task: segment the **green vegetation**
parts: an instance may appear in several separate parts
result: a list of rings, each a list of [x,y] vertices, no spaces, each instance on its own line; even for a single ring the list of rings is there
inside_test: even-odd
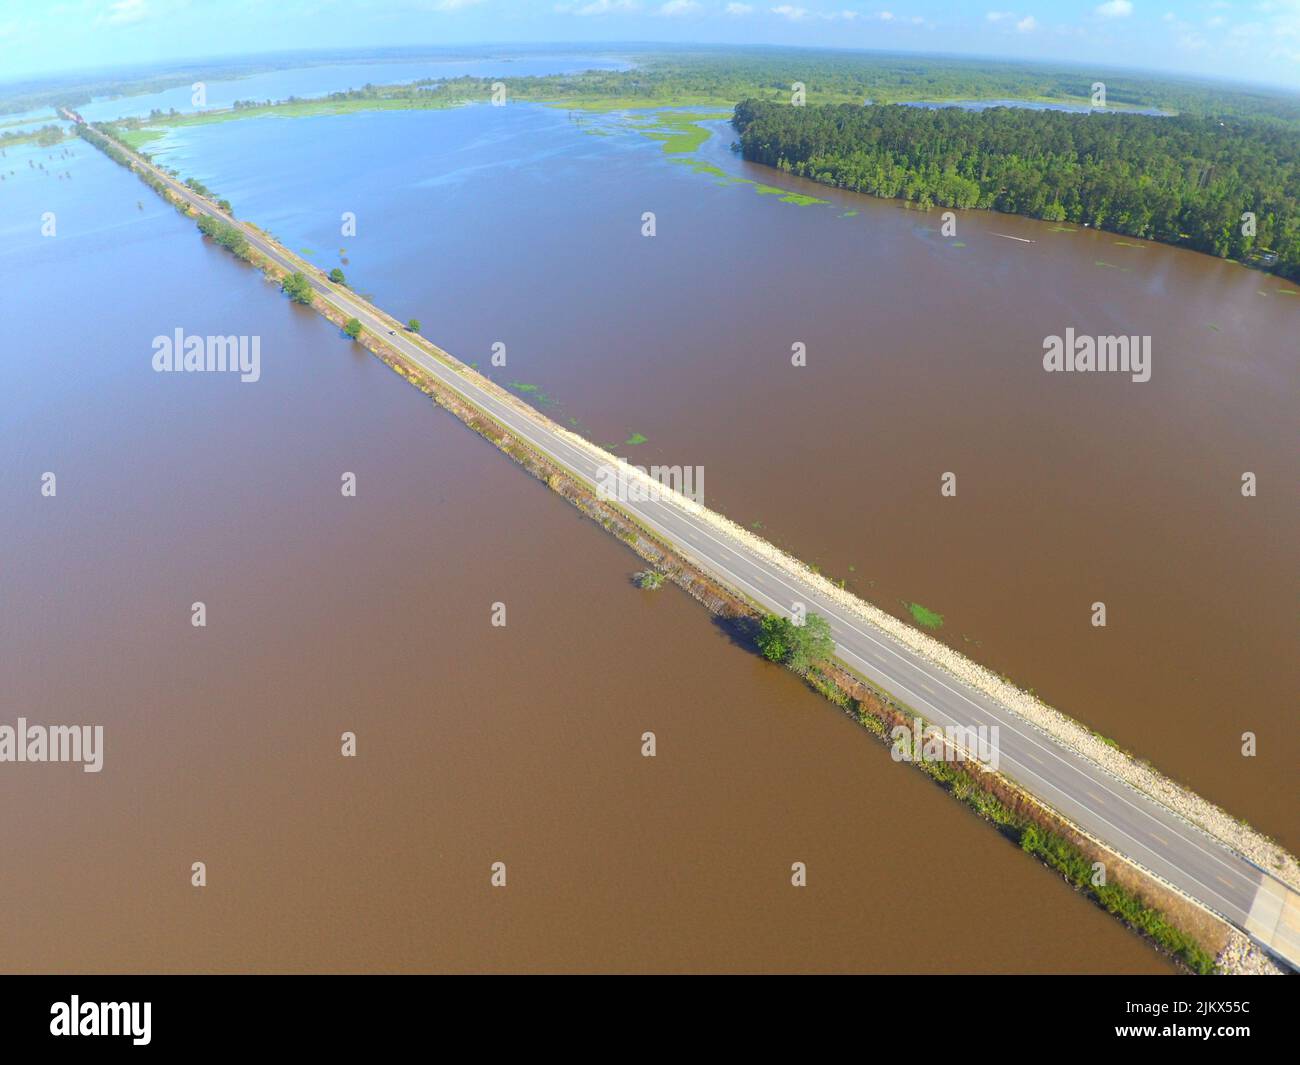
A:
[[[907,603],[908,608],[914,620],[920,625],[926,628],[935,629],[942,627],[944,620],[943,616],[917,603]]]
[[[257,117],[278,117],[285,118],[342,115],[367,111],[443,109],[468,102],[468,98],[461,98],[398,86],[387,90],[357,90],[351,93],[338,93],[320,99],[302,100],[292,96],[285,100],[260,103],[238,101],[230,108],[188,113],[154,111],[149,116],[119,118],[112,123],[120,130],[122,141],[137,148],[164,135],[167,128],[187,128]]]
[[[75,134],[65,131],[63,127],[51,124],[36,129],[20,130],[11,130],[0,134],[0,149],[31,142],[43,147],[50,147]]]
[[[664,582],[664,578],[663,574],[655,570],[648,569],[634,574],[634,580],[639,588],[647,590],[655,590],[660,588]]]
[[[1288,277],[1300,278],[1300,138],[1295,127],[1272,121],[1181,116],[1167,117],[994,108],[981,112],[889,106],[793,106],[750,99],[737,106],[734,121],[745,158],[830,185],[930,206],[990,209],[1111,230],[1125,235],[1181,244],[1221,257],[1249,258]],[[1243,232],[1246,211],[1255,216],[1255,233]]]
[[[1092,896],[1107,910],[1181,959],[1198,974],[1207,975],[1214,971],[1214,959],[1190,936],[1174,927],[1161,913],[1146,906],[1130,892],[1115,884],[1094,885],[1092,863],[1065,839],[1034,824],[1027,824],[1021,833],[1020,844],[1023,850],[1034,855],[1061,874],[1078,889]]]
[[[1093,862],[1074,843],[1008,807],[981,777],[975,775],[959,762],[921,761],[914,764],[982,818],[991,822],[1024,850],[1064,876],[1068,882],[1197,973],[1208,974],[1215,972],[1214,958],[1191,936],[1175,927],[1163,913],[1147,905],[1131,891],[1115,883],[1095,884]],[[814,689],[883,741],[889,742],[889,716],[880,709],[891,702],[881,694],[879,703],[855,699],[825,666],[835,650],[828,623],[819,615],[809,614],[803,627],[784,617],[772,614],[763,617],[754,639],[760,652],[771,661],[786,664]],[[899,708],[908,719],[919,716],[905,706]]]
[[[1280,93],[1099,70],[1084,75],[1068,69],[986,60],[884,55],[804,49],[696,48],[635,54],[636,67],[625,71],[592,70],[574,74],[510,78],[509,99],[549,103],[575,111],[601,112],[670,107],[732,107],[743,99],[789,103],[794,82],[804,84],[808,105],[925,101],[1014,99],[1030,102],[1087,105],[1093,77],[1104,76],[1110,108],[1158,108],[1198,117],[1251,119],[1300,127],[1300,101]],[[123,130],[204,124],[246,117],[342,114],[366,110],[443,108],[490,98],[495,78],[426,79],[403,85],[367,86],[319,98],[272,101],[241,100],[231,108],[190,114],[155,111],[145,118],[121,120]],[[691,140],[699,138],[687,119],[669,119],[664,143],[673,151],[692,152]]]
[[[341,269],[336,267],[331,270],[328,275],[328,279],[333,283],[339,285],[346,285],[345,275]]]
[[[294,301],[307,306],[312,305],[314,296],[310,283],[306,275],[299,271],[295,272],[285,277],[282,283],[282,290]]]
[[[670,154],[688,154],[697,151],[710,135],[709,131],[697,124],[702,121],[732,117],[730,112],[705,113],[678,111],[661,111],[652,117],[648,127],[641,130],[644,136],[662,143],[664,152]]]
[[[250,256],[248,241],[241,230],[230,223],[207,214],[203,214],[198,218],[197,226],[201,232],[239,257],[247,260]]]
[[[419,319],[413,318],[408,321],[407,326],[408,331],[418,334],[421,330],[421,323]]]
[[[118,142],[114,138],[118,132],[114,127],[107,125],[96,127],[85,125],[77,125],[74,132],[115,162],[132,170],[137,176],[157,193],[170,201],[172,197],[172,193],[163,182],[152,173],[136,167],[132,159]],[[182,205],[177,207],[186,213]]]
[[[785,664],[798,673],[805,674],[813,667],[830,659],[834,652],[834,642],[828,622],[820,615],[810,612],[802,625],[797,625],[791,620],[779,615],[769,615],[763,618],[755,638],[759,652],[771,661]]]
[[[1011,98],[1044,102],[1085,102],[1093,77],[1106,82],[1109,104],[1118,107],[1160,107],[1185,113],[1264,117],[1294,121],[1300,116],[1297,101],[1263,89],[1205,85],[1175,77],[1151,77],[1098,68],[1087,72],[1013,62],[788,48],[694,48],[630,54],[638,66],[626,71],[591,71],[564,76],[511,78],[508,83],[512,99],[567,101],[568,106],[590,110],[678,105],[731,106],[743,98],[788,98],[792,81],[806,83],[808,103]],[[207,63],[145,78],[89,78],[72,85],[12,92],[4,98],[0,111],[19,112],[62,104],[74,107],[97,97],[160,91],[169,87],[287,67],[291,62],[241,61]],[[337,96],[345,99],[386,98],[401,93],[413,96],[488,99],[492,79],[459,78],[448,81],[426,80],[411,86],[372,86]],[[267,102],[240,101],[244,109],[264,107]],[[318,101],[294,101],[308,106]]]
[[[668,107],[734,107],[746,156],[829,184],[930,206],[980,207],[1102,228],[1236,258],[1292,278],[1300,277],[1300,217],[1296,188],[1300,99],[1280,92],[1102,70],[1078,71],[1018,63],[796,49],[695,48],[638,54],[634,69],[509,79],[510,100],[550,103],[577,112],[659,109],[638,127],[689,166],[730,182],[716,167],[690,158],[708,134],[698,123],[709,114],[664,111]],[[434,109],[489,99],[494,79],[465,77],[354,89],[311,100],[239,101],[229,109],[187,114],[158,112],[117,122],[114,136],[138,148],[165,126],[190,126],[250,117],[342,114],[365,110]],[[1094,76],[1106,82],[1108,115],[999,108],[979,112],[881,106],[901,101],[1000,100],[1086,105]],[[824,201],[757,184],[757,191],[800,206]],[[793,83],[803,84],[808,107],[789,107]],[[1241,215],[1255,213],[1256,234],[1244,234]],[[1123,113],[1134,108],[1163,109],[1170,117]]]
[[[1009,807],[990,787],[988,782],[958,762],[926,760],[913,764],[983,819],[995,825],[1001,833],[1018,844],[1022,849],[1065,877],[1071,885],[1202,976],[1215,972],[1214,959],[1193,937],[1175,927],[1163,913],[1147,905],[1129,889],[1115,883],[1095,884],[1092,859],[1066,838],[1038,824]],[[844,691],[834,677],[814,667],[803,676],[809,685],[883,741],[890,742],[889,717],[880,715],[879,705],[854,698]],[[908,708],[898,707],[909,720],[918,716]],[[887,704],[889,698],[881,696],[882,703]]]
[[[355,341],[359,338],[362,332],[362,323],[354,317],[349,319],[343,328],[343,332],[350,338]]]
[[[778,663],[786,662],[792,645],[791,631],[795,628],[790,620],[778,615],[768,615],[762,619],[759,631],[756,636],[756,644],[761,654],[771,661]]]
[[[827,203],[827,201],[805,194],[795,193],[779,187],[759,183],[755,183],[755,190],[758,194],[776,196],[780,198],[781,202],[790,203],[802,206],[808,206]]]
[[[139,150],[146,144],[155,140],[160,139],[166,135],[166,131],[159,129],[124,129],[120,132],[119,139],[129,147]]]
[[[648,438],[639,432],[633,432],[623,443],[628,446],[635,446],[647,442]]]
[[[672,106],[730,107],[747,98],[790,103],[793,82],[805,85],[807,104],[1012,99],[1032,102],[1087,105],[1093,79],[1105,80],[1109,107],[1161,109],[1199,116],[1250,118],[1300,124],[1300,100],[1276,91],[1205,84],[1175,77],[1152,77],[1115,70],[1090,70],[1085,74],[1067,68],[999,61],[790,48],[704,48],[638,53],[635,68],[625,71],[589,71],[567,75],[513,78],[508,81],[511,99],[555,102],[575,110],[601,111]],[[460,78],[442,82],[428,81],[402,88],[373,88],[367,91],[378,97],[417,92],[450,99],[488,99],[493,79]]]

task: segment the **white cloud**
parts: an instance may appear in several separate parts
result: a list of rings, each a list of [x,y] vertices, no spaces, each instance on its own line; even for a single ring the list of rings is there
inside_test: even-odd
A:
[[[732,16],[746,16],[752,14],[755,8],[751,5],[746,3],[733,2],[727,4],[725,10],[726,14]]]
[[[893,22],[896,17],[893,12],[877,12],[873,14],[864,14],[848,8],[843,8],[834,12],[815,12],[806,8],[802,8],[795,4],[783,4],[771,9],[771,13],[794,22],[801,22],[811,18],[818,18],[824,22],[854,22],[862,18],[879,22]],[[733,7],[745,8],[745,14],[749,13],[749,4],[728,4],[728,14]],[[923,18],[914,18],[913,22],[924,22]]]
[[[673,17],[692,14],[700,9],[701,5],[695,0],[667,0],[657,11],[658,16]]]
[[[985,16],[987,21],[994,22],[998,22],[1014,18],[1014,13],[1006,11],[989,11]]]
[[[436,10],[451,11],[465,9],[476,5],[483,0],[436,0],[434,6]]]
[[[631,0],[589,0],[589,2],[580,5],[566,4],[557,5],[556,12],[573,14],[579,16],[597,16],[615,12],[635,11],[639,5]]]
[[[1038,25],[1035,18],[1032,16],[1027,16],[1016,23],[1016,30],[1021,33],[1029,33],[1034,31]]]
[[[1126,17],[1132,14],[1134,6],[1131,0],[1109,0],[1095,8],[1096,14],[1104,18],[1113,18]]]
[[[108,11],[101,17],[100,21],[113,25],[127,25],[138,21],[145,17],[148,13],[144,0],[118,0],[109,6]]]

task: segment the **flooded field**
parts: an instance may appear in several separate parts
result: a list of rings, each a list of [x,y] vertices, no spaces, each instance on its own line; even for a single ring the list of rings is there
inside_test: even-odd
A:
[[[1,777],[0,947],[13,970],[596,970],[1164,971],[1160,958],[781,671],[737,647],[676,589],[646,595],[629,582],[636,558],[370,357],[213,246],[130,175],[78,143],[67,150],[10,149],[0,199],[0,279],[25,307],[4,360],[0,536],[6,718],[105,725],[104,771],[29,764]],[[566,423],[633,459],[705,466],[709,501],[901,617],[917,602],[944,616],[938,634],[1293,846],[1291,717],[1294,505],[1281,456],[1293,452],[1295,298],[1273,279],[1188,253],[1001,216],[960,214],[956,239],[941,238],[936,217],[818,187],[780,182],[826,202],[802,207],[682,166],[627,124],[522,106],[213,124],[152,144],[163,163],[200,178],[257,223],[484,371],[498,342],[509,360],[490,372]],[[1152,336],[1152,380],[1043,374],[1042,339],[1067,329]],[[153,373],[150,343],[175,330],[260,336],[262,379]],[[731,160],[721,127],[700,160],[760,183],[776,176]],[[809,889],[789,887],[791,862],[808,862]],[[1238,754],[1245,729],[1261,737],[1253,762]],[[488,886],[494,861],[508,864],[508,887]],[[339,757],[342,732],[356,732],[358,757]],[[192,862],[207,862],[208,887],[190,887]],[[1258,474],[1259,496],[1240,496],[1243,470]],[[957,497],[939,496],[942,472],[958,473]],[[1105,630],[1088,624],[1095,600],[1109,607]],[[57,214],[57,238],[40,236],[42,212]],[[640,756],[644,731],[656,732],[657,757]],[[205,602],[207,627],[190,625],[193,602]],[[59,477],[54,499],[39,494],[46,471]]]
[[[695,159],[726,176],[697,173],[629,123],[520,104],[449,112],[257,121],[187,130],[159,143],[161,160],[201,179],[324,269],[342,266],[352,285],[401,318],[420,317],[429,336],[598,441],[637,461],[705,467],[709,502],[877,604],[907,618],[913,602],[944,618],[937,634],[1294,848],[1299,844],[1291,796],[1277,786],[1300,761],[1291,708],[1300,672],[1289,649],[1294,620],[1291,554],[1299,516],[1284,457],[1295,452],[1296,338],[1300,299],[1294,284],[1203,255],[1083,229],[982,212],[959,212],[955,236],[942,236],[940,215],[830,189],[735,160],[724,121]],[[1044,338],[1075,333],[1150,337],[1152,375],[1044,373]],[[360,167],[333,146],[360,140],[363,121],[369,151]],[[823,202],[803,207],[762,192],[771,183]],[[1241,757],[1242,733],[1257,735],[1257,757]],[[339,235],[343,212],[357,216],[356,237]],[[957,495],[941,497],[940,477],[956,473]],[[489,366],[496,342],[506,345],[507,367]],[[1107,605],[1106,628],[1091,625],[1095,602]],[[656,237],[641,236],[643,213],[655,213]],[[807,366],[790,365],[794,343],[806,347]],[[1258,495],[1242,497],[1245,472],[1255,474]]]

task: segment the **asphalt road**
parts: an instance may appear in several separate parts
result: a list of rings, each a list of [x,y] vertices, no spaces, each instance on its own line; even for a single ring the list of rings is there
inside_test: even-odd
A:
[[[809,588],[798,585],[774,565],[700,519],[663,500],[622,503],[625,509],[707,572],[773,612],[787,614],[798,601],[829,620],[841,661],[937,725],[998,726],[999,770],[1093,836],[1244,930],[1264,874],[1260,868],[1094,763],[1069,750],[1020,717]],[[594,487],[602,462],[526,414],[424,352],[398,328],[396,334],[355,295],[312,270],[305,271],[315,289],[432,375],[508,428],[512,433]],[[173,178],[137,157],[139,162],[200,211],[240,224],[212,207]],[[256,249],[290,272],[301,268],[253,229],[241,227]],[[1300,942],[1293,931],[1282,931],[1272,949],[1300,967]]]

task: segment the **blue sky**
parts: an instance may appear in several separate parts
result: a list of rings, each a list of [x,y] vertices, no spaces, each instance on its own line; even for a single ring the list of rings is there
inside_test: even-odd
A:
[[[0,78],[6,80],[59,70],[304,48],[563,41],[640,41],[786,44],[1069,60],[1269,82],[1300,88],[1300,0],[878,0],[539,0],[7,0],[0,0]]]

